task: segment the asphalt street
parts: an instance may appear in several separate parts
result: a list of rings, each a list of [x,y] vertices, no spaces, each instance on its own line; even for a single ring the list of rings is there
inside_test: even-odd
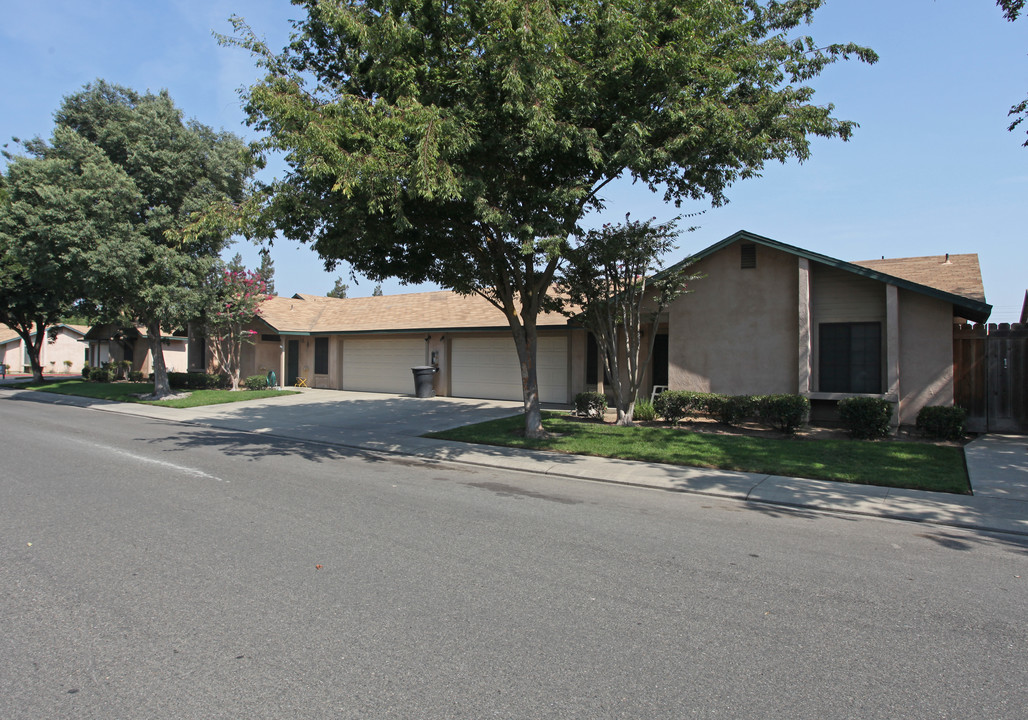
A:
[[[329,446],[47,404],[0,402],[0,718],[941,718],[1024,719],[1028,702],[1028,539],[903,522],[780,509],[773,506],[358,452]]]

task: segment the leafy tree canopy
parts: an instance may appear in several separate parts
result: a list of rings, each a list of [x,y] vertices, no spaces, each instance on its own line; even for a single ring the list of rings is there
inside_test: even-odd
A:
[[[195,121],[186,121],[166,91],[143,94],[101,80],[66,98],[54,117],[59,131],[71,131],[99,150],[131,180],[140,199],[125,217],[133,230],[127,241],[136,260],[131,264],[98,256],[91,269],[90,310],[97,317],[112,320],[120,318],[147,326],[156,375],[155,393],[170,393],[159,339],[162,328],[169,329],[184,323],[203,310],[203,280],[213,266],[231,231],[208,223],[201,232],[188,232],[194,217],[214,205],[241,202],[253,171],[242,140],[229,132],[217,132]],[[47,144],[37,139],[27,144],[30,149],[45,155]]]
[[[77,303],[91,291],[90,278],[96,264],[133,264],[137,259],[130,241],[133,231],[129,218],[142,201],[129,177],[97,147],[69,129],[58,126],[49,145],[38,142],[26,144],[31,156],[8,156],[10,162],[3,177],[4,197],[0,202],[0,321],[15,329],[26,343],[36,380],[43,378],[39,357],[46,329],[68,317]]]
[[[1018,18],[1025,4],[1025,0],[997,0],[997,4],[1003,11],[1004,17],[1009,21],[1013,22]],[[1028,97],[1010,108],[1008,115],[1014,118],[1008,128],[1009,132],[1015,130],[1028,116]],[[1028,148],[1028,139],[1022,144]]]
[[[823,0],[683,0],[497,0],[411,2],[403,0],[295,0],[307,16],[295,22],[292,43],[274,54],[239,18],[234,20],[241,37],[230,41],[251,49],[267,74],[244,95],[250,123],[268,134],[262,150],[284,150],[289,168],[271,203],[272,216],[287,237],[311,242],[329,267],[342,259],[375,281],[393,276],[409,283],[433,281],[461,293],[480,293],[502,310],[512,329],[521,360],[529,433],[540,431],[534,367],[535,317],[550,301],[549,288],[569,238],[579,233],[586,213],[604,208],[605,188],[618,177],[633,177],[675,204],[691,199],[723,203],[733,182],[758,175],[766,162],[808,157],[810,136],[849,138],[855,123],[834,118],[831,104],[816,104],[807,81],[838,59],[853,56],[874,63],[874,51],[852,44],[820,44],[794,30],[810,20]]]

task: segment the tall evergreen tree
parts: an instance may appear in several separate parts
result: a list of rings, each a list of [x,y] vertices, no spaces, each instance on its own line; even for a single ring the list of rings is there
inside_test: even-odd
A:
[[[265,286],[265,291],[267,295],[275,295],[274,278],[274,263],[271,258],[268,250],[265,248],[261,250],[261,264],[258,273]]]

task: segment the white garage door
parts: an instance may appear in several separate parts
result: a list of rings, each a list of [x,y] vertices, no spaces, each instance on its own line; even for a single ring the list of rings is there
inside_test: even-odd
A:
[[[343,343],[343,390],[411,394],[415,391],[411,367],[425,365],[425,341],[421,338],[385,339],[379,338],[344,338]]]
[[[451,349],[451,377],[454,396],[462,397],[521,400],[523,396],[519,361],[513,339],[509,336],[504,338],[453,338]],[[565,337],[539,337],[537,359],[541,402],[563,404],[567,403],[567,341]]]

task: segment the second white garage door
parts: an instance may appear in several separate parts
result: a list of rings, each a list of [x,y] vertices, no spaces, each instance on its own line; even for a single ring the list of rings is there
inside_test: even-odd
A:
[[[343,343],[343,390],[411,394],[415,391],[411,367],[425,365],[425,341],[421,338],[344,338]]]
[[[488,338],[453,338],[451,348],[451,376],[453,395],[458,397],[521,400],[523,396],[519,362],[512,336]],[[561,336],[539,337],[538,354],[538,377],[541,402],[567,404],[567,338]]]

